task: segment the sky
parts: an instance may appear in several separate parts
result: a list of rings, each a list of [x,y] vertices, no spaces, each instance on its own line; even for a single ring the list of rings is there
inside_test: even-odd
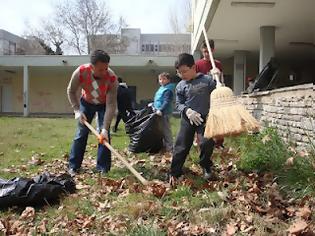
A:
[[[111,10],[112,16],[116,22],[120,16],[123,16],[126,20],[128,27],[135,28],[141,28],[141,33],[171,33],[171,30],[169,22],[169,15],[174,11],[179,11],[180,8],[180,4],[186,0],[105,0]],[[3,29],[15,34],[21,35],[27,31],[27,23],[30,25],[35,26],[40,24],[40,19],[49,16],[53,13],[53,4],[61,0],[0,0],[0,29]]]

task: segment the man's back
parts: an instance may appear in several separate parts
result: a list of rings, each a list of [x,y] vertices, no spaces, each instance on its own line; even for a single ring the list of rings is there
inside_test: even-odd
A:
[[[120,84],[118,88],[117,95],[117,102],[118,110],[121,111],[132,110],[132,104],[130,92],[127,86],[123,84]]]

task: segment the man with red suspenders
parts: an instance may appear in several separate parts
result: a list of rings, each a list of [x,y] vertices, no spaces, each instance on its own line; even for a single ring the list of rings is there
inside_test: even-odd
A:
[[[196,62],[196,71],[207,75],[207,74],[212,73],[219,73],[220,75],[221,84],[222,83],[224,83],[223,75],[223,71],[221,62],[217,60],[214,61],[217,69],[216,71],[212,70],[212,67],[210,59],[209,52],[207,48],[206,42],[203,42],[200,49],[202,53],[203,57],[203,58],[197,61]],[[225,147],[223,145],[224,140],[223,138],[221,139],[216,140],[216,146],[217,148],[221,148]],[[215,47],[214,45],[214,41],[210,39],[209,42],[210,47],[213,53]]]
[[[116,75],[108,67],[110,60],[109,54],[101,50],[95,50],[91,55],[89,64],[85,64],[78,67],[73,73],[67,89],[68,99],[74,110],[75,115],[75,119],[79,120],[77,130],[71,148],[69,160],[69,174],[73,176],[79,171],[82,163],[86,147],[89,131],[89,129],[84,125],[84,121],[91,123],[97,111],[98,115],[104,117],[104,125],[100,137],[100,142],[98,146],[96,170],[101,173],[106,173],[110,170],[111,164],[111,153],[108,148],[101,144],[105,140],[110,142],[110,136],[109,132],[110,128],[110,124],[115,114],[117,99],[117,91],[118,83]],[[81,90],[81,97],[79,102],[76,94]]]

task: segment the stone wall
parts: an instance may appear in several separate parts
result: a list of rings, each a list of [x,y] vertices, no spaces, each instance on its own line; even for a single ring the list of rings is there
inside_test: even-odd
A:
[[[267,125],[275,127],[278,129],[279,133],[285,141],[295,143],[301,150],[310,147],[311,141],[315,146],[315,88],[314,84],[306,84],[261,92],[257,92],[247,95],[240,96],[239,99],[247,108],[263,125]]]

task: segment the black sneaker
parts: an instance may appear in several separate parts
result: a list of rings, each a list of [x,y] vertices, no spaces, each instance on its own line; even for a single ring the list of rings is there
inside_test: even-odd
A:
[[[95,168],[93,171],[93,172],[98,174],[103,175],[108,174],[106,173],[109,172],[104,169],[99,169]]]

